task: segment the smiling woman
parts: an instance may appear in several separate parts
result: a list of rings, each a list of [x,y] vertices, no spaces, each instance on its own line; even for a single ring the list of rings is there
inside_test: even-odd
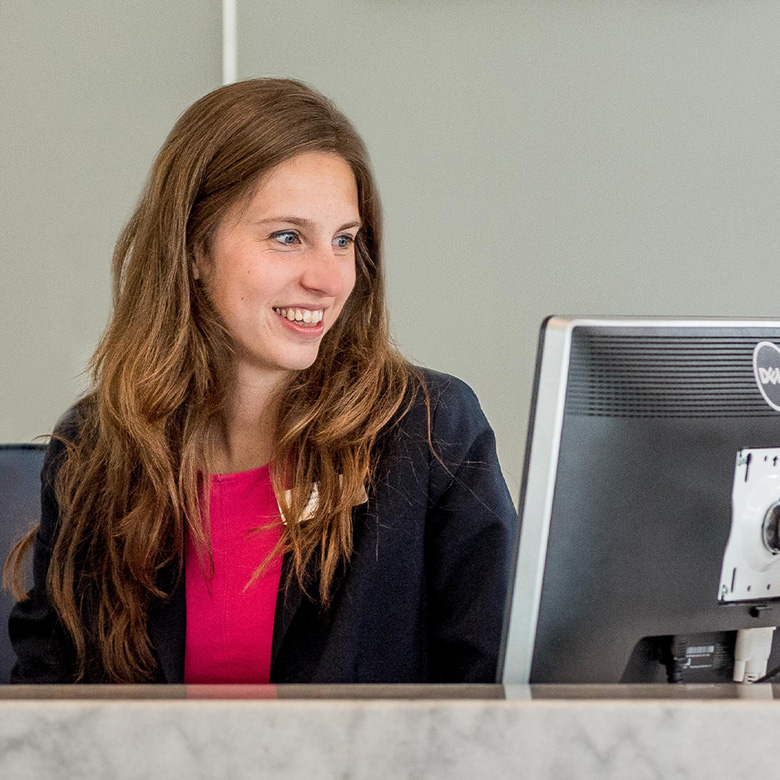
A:
[[[143,196],[114,250],[114,312],[92,360],[92,390],[65,414],[52,435],[43,471],[41,525],[13,548],[4,572],[19,601],[11,614],[10,633],[18,658],[11,679],[16,682],[492,682],[495,677],[516,516],[497,462],[493,433],[469,388],[457,379],[413,366],[398,353],[389,339],[381,255],[381,213],[367,154],[354,128],[330,101],[306,85],[286,79],[259,79],[225,86],[200,99],[179,119],[158,155]],[[22,590],[21,562],[32,546],[34,588]]]
[[[357,186],[352,170],[340,156],[318,152],[302,153],[280,164],[263,181],[248,204],[223,220],[216,232],[210,252],[196,265],[196,278],[202,275],[211,299],[234,339],[240,384],[283,381],[289,371],[306,369],[316,360],[320,339],[333,326],[355,285],[354,240],[360,223]]]

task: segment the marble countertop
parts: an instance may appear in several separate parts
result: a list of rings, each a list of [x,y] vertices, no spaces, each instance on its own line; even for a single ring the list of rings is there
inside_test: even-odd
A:
[[[480,777],[517,778],[728,778],[773,776],[780,762],[774,751],[780,732],[780,686],[766,685],[649,686],[197,686],[0,686],[0,776],[3,780],[61,778],[231,778],[418,778],[449,780]]]

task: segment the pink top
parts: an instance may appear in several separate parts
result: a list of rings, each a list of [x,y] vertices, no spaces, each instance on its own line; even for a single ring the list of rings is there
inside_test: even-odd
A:
[[[281,573],[281,556],[276,556],[263,573],[247,590],[243,590],[255,570],[265,559],[281,536],[282,526],[277,501],[271,485],[268,465],[240,473],[213,475],[210,496],[211,539],[214,563],[214,575],[210,583],[204,578],[192,539],[187,535],[185,554],[186,626],[184,683],[269,683],[274,616]],[[249,530],[275,521],[273,528],[249,535]]]

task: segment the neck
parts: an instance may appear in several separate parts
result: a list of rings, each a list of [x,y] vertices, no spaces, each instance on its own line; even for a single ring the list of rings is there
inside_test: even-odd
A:
[[[236,374],[235,387],[223,413],[212,471],[216,473],[229,473],[249,470],[264,465],[270,461],[273,452],[282,390],[289,376],[286,372],[257,376],[239,368]]]

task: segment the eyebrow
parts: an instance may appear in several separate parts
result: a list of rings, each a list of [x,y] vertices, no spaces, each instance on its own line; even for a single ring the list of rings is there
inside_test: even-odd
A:
[[[315,223],[305,218],[292,216],[278,216],[257,221],[255,224],[260,225],[271,223],[286,223],[296,225],[300,227],[311,229],[315,227]],[[354,228],[361,228],[363,223],[359,220],[344,224],[338,228],[338,231]]]

